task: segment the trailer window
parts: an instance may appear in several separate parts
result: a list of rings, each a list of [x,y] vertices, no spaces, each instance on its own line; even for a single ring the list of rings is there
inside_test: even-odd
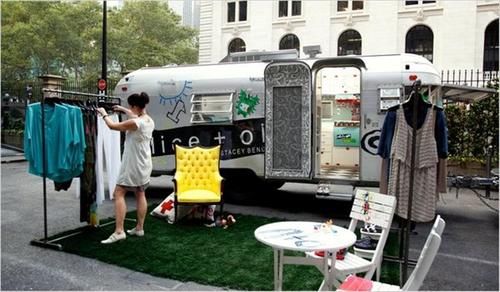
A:
[[[221,94],[193,94],[191,100],[191,123],[211,123],[232,122],[233,93],[223,93]]]

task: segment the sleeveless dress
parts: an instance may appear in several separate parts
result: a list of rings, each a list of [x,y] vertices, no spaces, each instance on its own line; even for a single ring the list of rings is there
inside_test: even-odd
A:
[[[428,108],[424,123],[421,128],[417,130],[413,196],[411,220],[418,222],[427,222],[434,220],[437,198],[437,181],[438,157],[436,141],[434,135],[435,112],[432,108]],[[411,162],[411,153],[413,129],[406,121],[402,106],[397,110],[395,130],[391,148],[391,163],[389,180],[388,185],[388,194],[395,195],[397,198],[396,214],[402,218],[407,219],[408,205],[409,197]]]
[[[132,119],[137,124],[137,129],[133,131],[127,131],[125,141],[121,167],[117,181],[117,184],[124,187],[141,187],[143,188],[149,184],[152,170],[151,147],[152,133],[155,126],[154,121],[149,117],[139,117]]]

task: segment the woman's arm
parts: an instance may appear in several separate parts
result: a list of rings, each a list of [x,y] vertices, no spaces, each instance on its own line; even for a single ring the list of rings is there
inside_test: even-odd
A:
[[[100,113],[106,124],[110,129],[119,131],[136,130],[138,129],[136,122],[130,119],[122,122],[115,122],[111,120],[108,116],[107,112],[102,108],[99,108],[96,110]]]
[[[133,113],[130,109],[123,107],[119,105],[115,105],[114,107],[113,105],[113,110],[118,112],[122,112],[126,114],[130,118],[134,118],[138,117],[137,115]]]

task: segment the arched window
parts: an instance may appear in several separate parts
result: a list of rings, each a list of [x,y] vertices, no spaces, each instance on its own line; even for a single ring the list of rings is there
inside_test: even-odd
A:
[[[483,67],[483,71],[499,71],[499,19],[497,19],[490,23],[487,27],[485,31],[484,40],[484,46]]]
[[[228,47],[228,53],[241,52],[245,52],[246,50],[246,45],[244,41],[240,38],[234,38],[230,43]]]
[[[432,30],[428,27],[424,25],[416,25],[409,30],[406,35],[406,40],[405,53],[411,53],[416,54],[422,56],[426,58],[431,62],[433,62],[433,34]]]
[[[279,45],[279,50],[292,49],[296,49],[299,53],[300,51],[300,43],[299,39],[296,35],[292,34],[287,34],[281,38]]]
[[[361,35],[355,30],[346,30],[339,36],[338,43],[338,49],[337,56],[352,55],[361,55],[362,49],[362,42]]]

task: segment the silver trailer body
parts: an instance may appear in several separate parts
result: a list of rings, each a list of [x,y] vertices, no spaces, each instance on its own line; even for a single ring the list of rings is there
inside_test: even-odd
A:
[[[114,94],[125,99],[131,94],[144,91],[150,95],[149,114],[155,119],[156,127],[152,146],[154,173],[170,173],[175,168],[173,147],[174,143],[191,146],[199,144],[205,146],[222,144],[221,168],[227,170],[245,169],[250,170],[260,177],[290,181],[314,182],[328,180],[341,184],[358,185],[376,185],[379,179],[380,160],[376,153],[380,131],[387,108],[404,100],[415,78],[420,79],[434,103],[440,103],[441,80],[437,71],[424,57],[408,54],[376,56],[353,56],[299,60],[282,60],[270,62],[226,63],[220,64],[145,68],[129,73],[118,83]],[[348,121],[339,120],[347,107],[352,111]],[[337,111],[329,118],[326,111]],[[350,157],[351,161],[343,162],[345,157]]]
[[[258,175],[262,176],[264,169],[264,141],[262,135],[264,131],[264,87],[263,76],[266,63],[262,62],[240,64],[234,63],[223,64],[143,68],[126,75],[116,86],[115,95],[126,99],[130,94],[144,91],[150,96],[149,113],[155,120],[156,128],[153,141],[153,157],[154,173],[170,173],[174,167],[173,143],[191,146],[199,144],[207,146],[222,144],[222,155],[221,168],[230,169],[251,169]]]

